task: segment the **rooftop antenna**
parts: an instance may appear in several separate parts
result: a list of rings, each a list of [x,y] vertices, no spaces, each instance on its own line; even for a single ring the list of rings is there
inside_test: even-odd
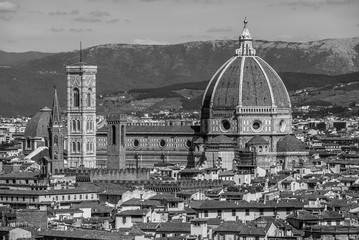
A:
[[[82,43],[80,40],[80,64],[82,61]]]

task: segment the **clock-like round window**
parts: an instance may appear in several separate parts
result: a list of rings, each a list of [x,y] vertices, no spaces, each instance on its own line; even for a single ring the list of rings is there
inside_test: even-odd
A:
[[[286,122],[283,120],[281,120],[279,124],[279,128],[280,132],[284,132],[286,129]]]
[[[136,148],[139,147],[140,143],[139,140],[135,139],[133,142],[133,146]]]
[[[159,146],[163,148],[164,147],[166,146],[166,141],[162,139],[161,141],[160,139]]]
[[[225,119],[221,121],[221,127],[222,131],[225,131],[226,132],[230,130],[231,126],[231,124],[229,120]]]
[[[261,131],[262,127],[262,122],[259,120],[255,120],[252,125],[252,130],[256,132],[257,132]]]

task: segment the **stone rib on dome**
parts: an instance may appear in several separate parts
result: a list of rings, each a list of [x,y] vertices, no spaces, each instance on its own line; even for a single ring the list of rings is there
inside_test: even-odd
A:
[[[38,112],[33,116],[27,124],[26,129],[25,127],[24,137],[28,137],[32,138],[37,137],[41,137],[47,139],[49,139],[49,127],[52,109],[45,107]]]

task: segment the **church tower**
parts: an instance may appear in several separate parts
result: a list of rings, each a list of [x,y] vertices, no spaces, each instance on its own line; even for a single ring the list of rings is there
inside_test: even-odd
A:
[[[107,136],[108,147],[107,145],[107,169],[122,169],[126,168],[126,136],[127,114],[111,114],[107,116],[108,129]]]
[[[78,168],[76,167],[95,168],[96,166],[96,80],[97,66],[88,65],[80,60],[80,62],[74,65],[66,66],[67,78],[67,140],[68,160],[67,167]]]
[[[63,152],[64,148],[64,141],[65,131],[64,126],[61,120],[61,114],[56,87],[54,90],[54,95],[52,111],[50,121],[50,155],[52,162],[51,172],[54,173],[56,168],[57,169],[63,169],[64,167],[64,156]]]

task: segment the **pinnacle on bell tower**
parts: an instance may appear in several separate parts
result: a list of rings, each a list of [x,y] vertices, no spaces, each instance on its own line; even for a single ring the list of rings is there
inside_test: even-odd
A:
[[[255,56],[256,54],[256,52],[252,45],[253,40],[249,31],[247,27],[248,22],[246,17],[245,16],[243,31],[242,29],[242,33],[239,37],[239,47],[240,48],[236,49],[236,54],[239,56]]]
[[[61,123],[60,108],[58,98],[56,86],[54,86],[54,94],[52,110],[52,117],[51,115],[52,124],[59,124]]]

